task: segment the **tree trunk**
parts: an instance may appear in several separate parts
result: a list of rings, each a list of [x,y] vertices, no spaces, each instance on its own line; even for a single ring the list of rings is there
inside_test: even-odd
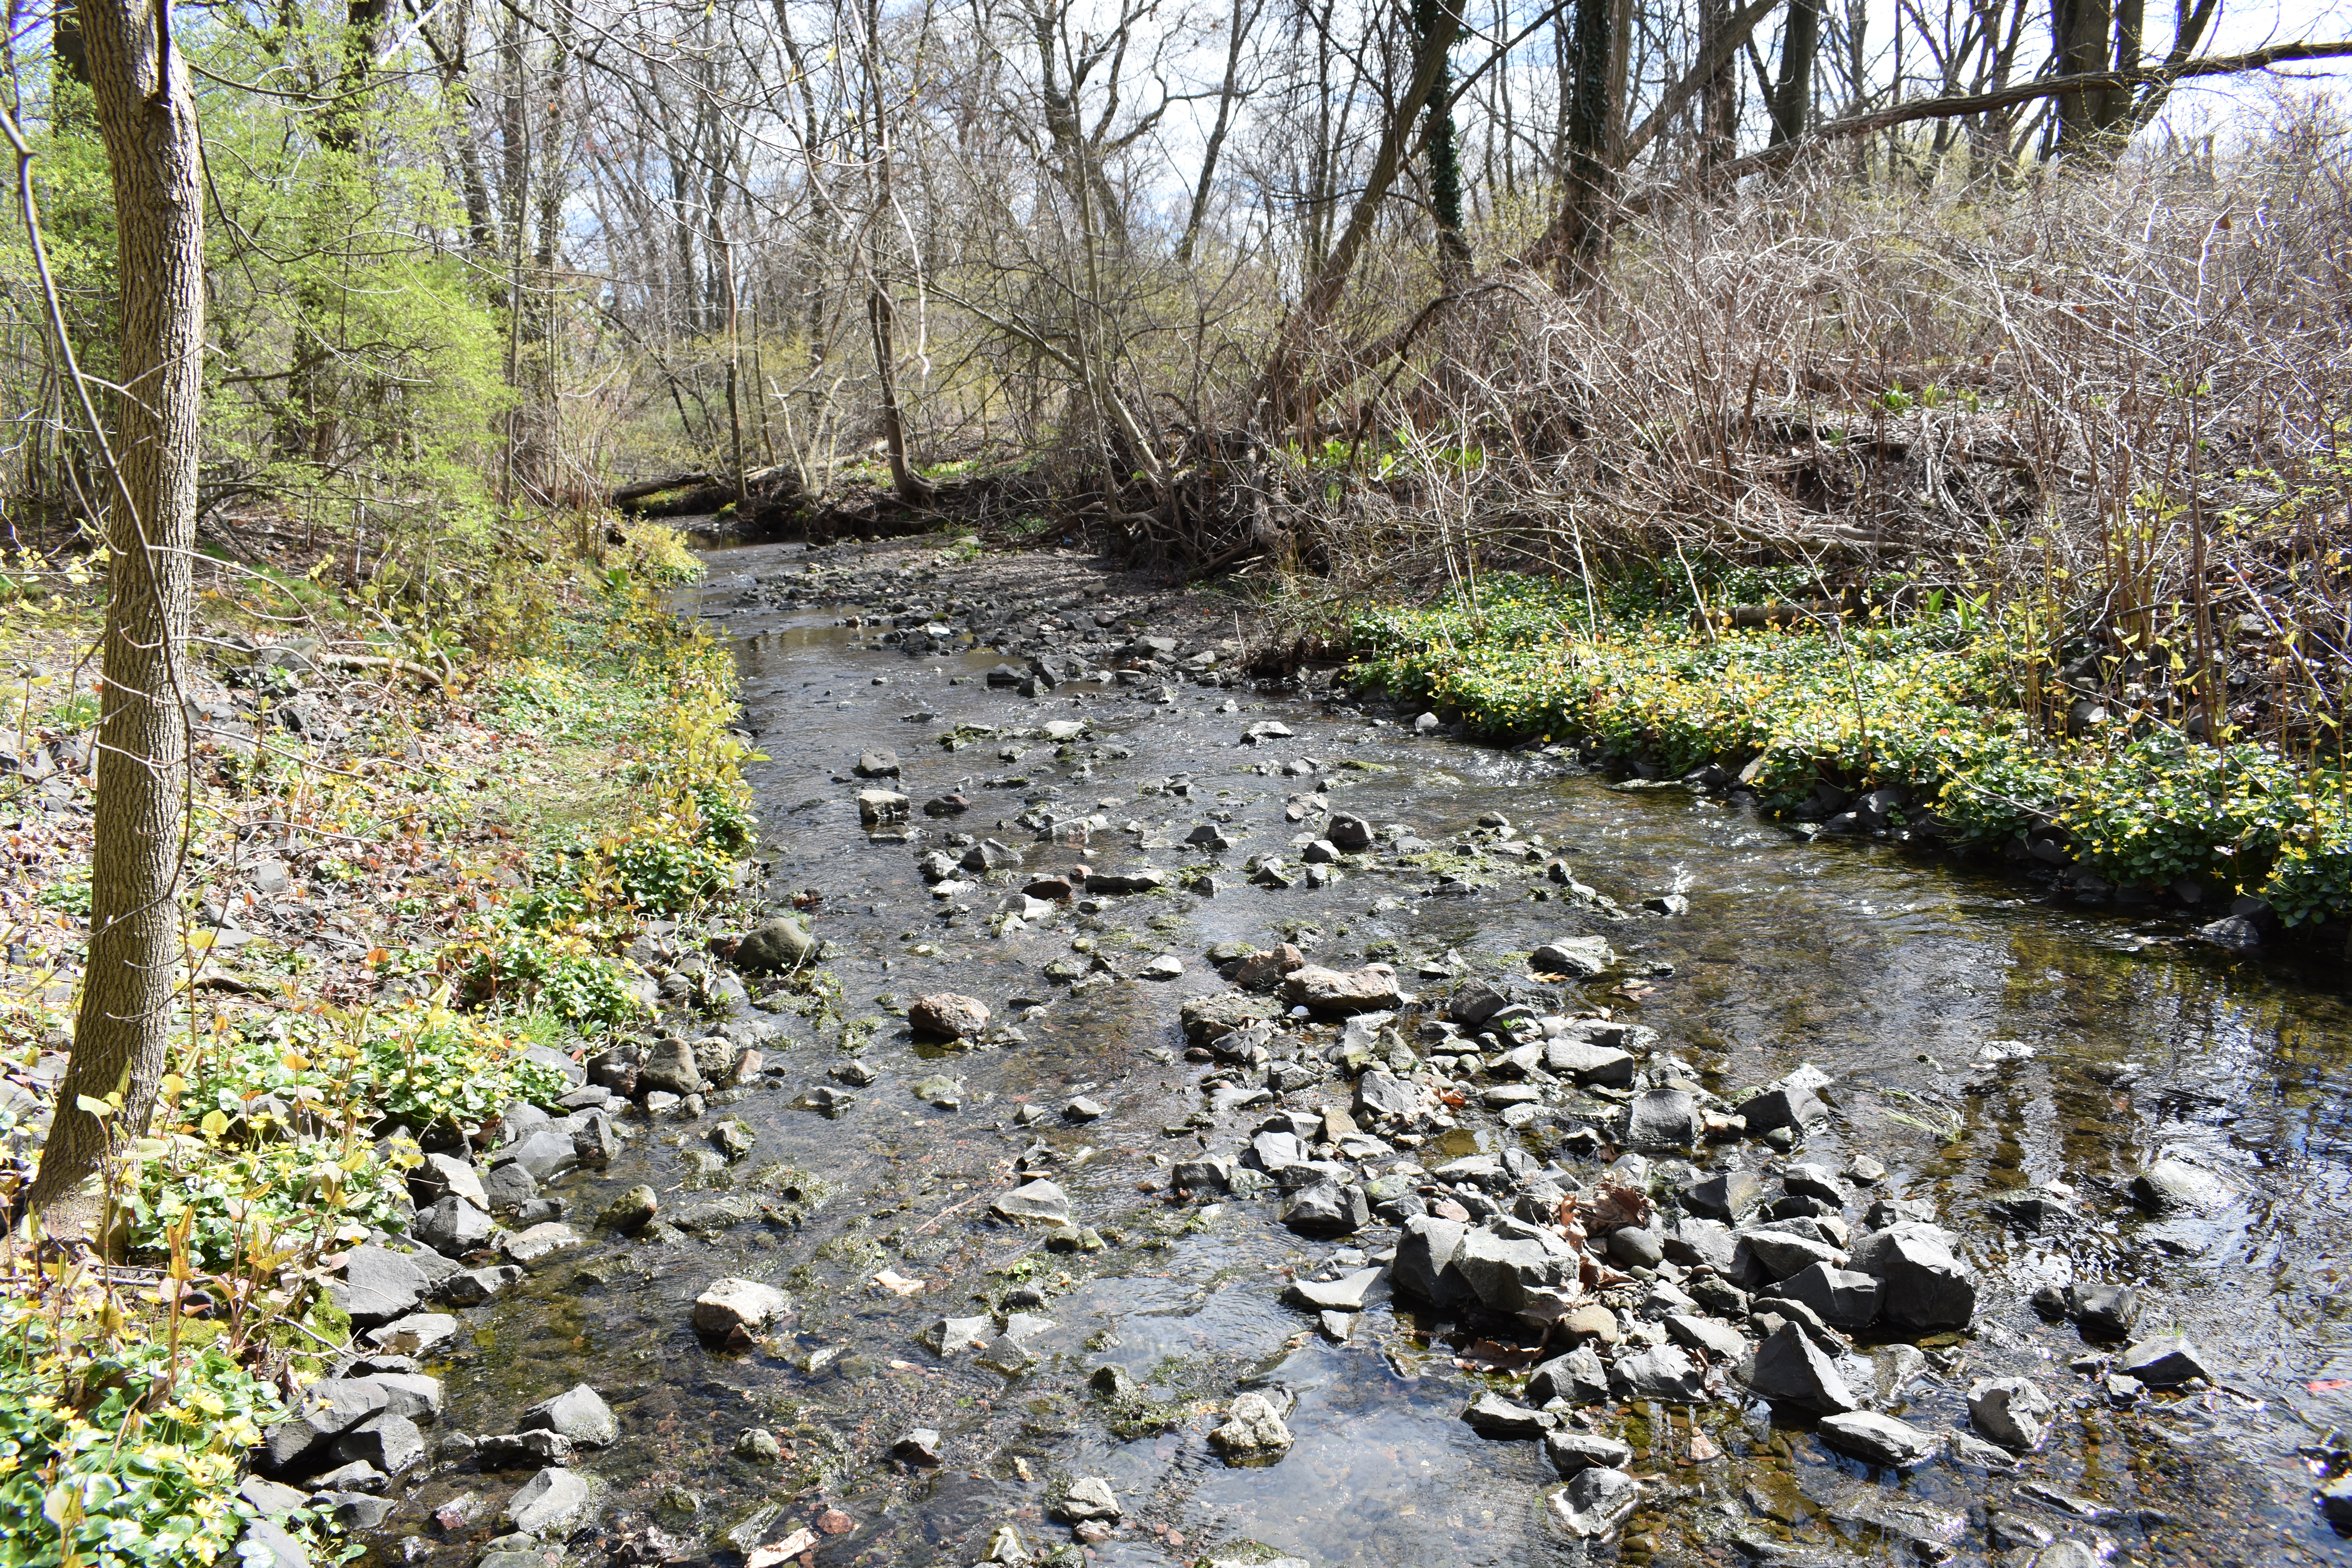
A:
[[[2074,76],[2105,70],[2110,17],[2108,0],[2056,0],[2052,15],[2055,50],[2054,76]],[[2060,156],[2095,154],[2102,143],[2101,123],[2109,89],[2100,86],[2070,90],[2056,97],[2057,132],[2054,148]]]
[[[1712,171],[1736,155],[1737,112],[1736,66],[1727,53],[1722,67],[1707,77],[1699,92],[1699,166],[1710,190],[1716,188]],[[1699,10],[1701,56],[1719,53],[1718,42],[1728,30],[1733,10],[1732,0],[1701,0]]]
[[[1570,56],[1570,79],[1562,86],[1568,101],[1566,187],[1561,206],[1539,247],[1550,262],[1556,286],[1564,292],[1580,290],[1596,277],[1600,256],[1611,226],[1605,210],[1614,183],[1608,153],[1611,138],[1610,66],[1615,30],[1612,12],[1625,0],[1577,0]]]
[[[1790,0],[1782,42],[1779,73],[1769,105],[1771,126],[1768,145],[1778,147],[1801,139],[1811,114],[1813,70],[1819,45],[1821,14],[1819,0]]]
[[[163,1076],[177,956],[177,883],[188,734],[175,673],[186,643],[196,501],[204,306],[199,134],[187,69],[170,42],[168,0],[82,0],[78,12],[116,203],[121,295],[121,395],[114,402],[120,483],[106,511],[110,588],[103,644],[103,689],[97,752],[90,931],[73,1047],[28,1203],[52,1232],[88,1234],[95,1212],[79,1194],[107,1152],[110,1126],[80,1107],[121,1093],[110,1130],[118,1137],[144,1132]]]
[[[1450,287],[1459,283],[1470,271],[1472,255],[1463,229],[1463,192],[1455,131],[1452,110],[1450,72],[1444,59],[1458,28],[1458,18],[1450,0],[1414,0],[1413,19],[1421,49],[1436,49],[1440,64],[1427,100],[1425,130],[1433,214],[1435,223],[1440,272]]]

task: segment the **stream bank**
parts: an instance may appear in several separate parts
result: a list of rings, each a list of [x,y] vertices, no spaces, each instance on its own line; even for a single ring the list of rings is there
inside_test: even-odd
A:
[[[509,1433],[524,1408],[584,1381],[611,1405],[618,1441],[578,1460],[595,1500],[527,1552],[501,1534],[523,1468],[447,1456],[419,1473],[376,1547],[389,1558],[469,1563],[488,1547],[575,1559],[961,1563],[1076,1550],[1121,1565],[1296,1557],[1308,1563],[2344,1561],[2311,1483],[2347,1461],[2332,1446],[2347,1362],[2331,1322],[2344,1178],[2340,1000],[2250,962],[2180,948],[2170,928],[2036,902],[2010,884],[1864,843],[1805,840],[1720,797],[1612,790],[1569,758],[1463,745],[1324,694],[1266,692],[1220,667],[1233,606],[1107,576],[1074,556],[966,564],[933,551],[756,548],[716,555],[696,607],[737,649],[772,900],[805,910],[839,1000],[813,1016],[771,1012],[755,1089],[667,1108],[606,1166],[550,1185],[581,1216],[648,1186],[660,1216],[629,1241],[604,1231],[483,1309],[441,1362],[444,1432]],[[1855,1399],[1933,1439],[1916,1464],[1874,1464],[1825,1440],[1821,1412],[1760,1401],[1677,1315],[1750,1332],[1786,1312],[1667,1311],[1658,1287],[1736,1278],[1699,1251],[1707,1182],[1737,1169],[1859,1242],[1918,1213],[1948,1228],[1975,1289],[1969,1328],[1828,1339]],[[1605,1240],[1594,1290],[1618,1335],[1414,1298],[1408,1198],[1492,1233],[1548,1184],[1589,1237],[1649,1229],[1662,1256]],[[1696,1390],[1633,1384],[1543,1412],[1527,1380],[1580,1337],[1620,1362],[1654,1336],[1701,1373]],[[1384,1025],[1287,1015],[1238,948],[1354,977],[1385,963],[1401,1004]],[[1986,1450],[1970,1389],[2021,1375],[2051,1398],[2052,1431],[2014,1469]],[[1825,1115],[1774,1143],[1708,1124],[1811,1067]],[[1321,1162],[1389,1212],[1298,1224],[1283,1174]],[[783,1311],[737,1337],[696,1331],[696,1303],[730,1278],[782,1293]],[[2130,1344],[2185,1335],[2207,1386],[2108,1383]],[[1605,1488],[1568,1499],[1571,1436],[1639,1486],[1633,1511],[1585,1536]],[[1637,1106],[1685,1100],[1696,1142],[1619,1163]],[[1537,1022],[1532,1060],[1475,1042],[1479,986]],[[956,1045],[908,1026],[942,993],[986,1005],[978,1038]],[[1580,1054],[1631,1048],[1632,1082],[1576,1084]],[[1255,1011],[1276,1026],[1220,1057],[1209,1034]],[[1385,1123],[1375,1073],[1428,1092]],[[1273,1432],[1290,1442],[1241,1464],[1232,1426]],[[1597,937],[1615,960],[1580,981],[1562,967]],[[1066,903],[1046,896],[1082,855],[1094,877]],[[1339,848],[1342,815],[1373,829],[1363,848]]]

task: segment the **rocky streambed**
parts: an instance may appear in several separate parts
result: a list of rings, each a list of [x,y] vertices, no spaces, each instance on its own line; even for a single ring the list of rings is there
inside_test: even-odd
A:
[[[2351,1560],[2329,1521],[2352,1371],[2334,1303],[2345,1230],[2344,1008],[2332,987],[1864,842],[1808,841],[1706,787],[1622,787],[1571,751],[1488,751],[1313,679],[1272,688],[1235,670],[1235,610],[1050,555],[962,565],[933,552],[728,551],[692,605],[740,647],[774,916],[751,931],[655,927],[633,949],[663,1001],[660,1028],[581,1063],[567,1102],[510,1116],[495,1147],[436,1151],[411,1233],[361,1253],[339,1289],[372,1345],[267,1452],[288,1496],[324,1494],[385,1560],[547,1568],[559,1562],[1335,1563],[2293,1562]],[[828,981],[813,994],[782,977],[818,942]]]

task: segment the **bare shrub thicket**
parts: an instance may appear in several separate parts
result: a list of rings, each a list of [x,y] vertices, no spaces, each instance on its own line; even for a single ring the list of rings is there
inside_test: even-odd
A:
[[[2101,679],[2171,687],[2195,729],[2200,678],[2227,691],[2234,722],[2331,748],[2352,641],[2345,549],[2352,474],[2343,436],[2352,407],[2352,318],[2346,313],[2352,165],[2340,127],[2305,111],[2219,165],[2148,155],[2109,175],[1888,195],[1822,168],[1721,201],[1664,204],[1621,231],[1601,286],[1573,298],[1509,272],[1465,289],[1385,363],[1335,351],[1323,378],[1356,389],[1333,435],[1381,461],[1334,479],[1297,449],[1279,514],[1297,554],[1329,571],[1335,600],[1515,566],[1596,574],[1629,563],[1663,563],[1721,618],[1734,592],[1707,593],[1723,564],[1755,566],[1805,598],[1895,596],[2012,629],[2030,703],[2053,701],[2041,673],[2095,657]]]

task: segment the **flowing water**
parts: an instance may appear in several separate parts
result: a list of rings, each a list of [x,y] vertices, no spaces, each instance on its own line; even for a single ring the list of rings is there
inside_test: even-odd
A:
[[[780,1539],[831,1505],[856,1524],[819,1546],[823,1563],[971,1563],[1007,1521],[1037,1552],[1070,1538],[1045,1510],[1072,1477],[1108,1479],[1129,1517],[1093,1561],[1136,1567],[1245,1555],[1252,1542],[1324,1565],[1735,1562],[1733,1533],[1826,1562],[1916,1562],[1924,1549],[1869,1520],[1890,1493],[1964,1515],[1956,1561],[2027,1563],[2032,1526],[2126,1561],[2227,1563],[2352,1561],[2312,1500],[2315,1472],[2352,1419],[2352,1352],[2336,1286],[2347,1248],[2347,1010],[2334,974],[2195,950],[2169,924],[2058,907],[2021,884],[1869,843],[1807,840],[1735,805],[1672,789],[1626,794],[1561,762],[1432,738],[1306,700],[1185,684],[1172,700],[1089,684],[1032,700],[981,684],[992,652],[912,659],[838,620],[851,607],[777,609],[741,591],[801,571],[810,556],[773,545],[719,552],[698,607],[739,649],[773,896],[814,889],[845,1016],[881,1021],[861,1055],[876,1079],[836,1121],[793,1106],[843,1058],[838,1030],[789,1019],[774,1085],[698,1121],[646,1123],[621,1162],[560,1189],[581,1225],[625,1185],[650,1181],[670,1214],[713,1195],[689,1159],[719,1114],[745,1118],[759,1142],[733,1179],[808,1217],[634,1246],[608,1238],[467,1320],[444,1426],[503,1432],[520,1405],[587,1380],[621,1415],[622,1442],[582,1463],[607,1489],[602,1537],[653,1523],[656,1552],[733,1561],[723,1532],[768,1502],[783,1513],[740,1546]],[[1411,987],[1442,996],[1454,971],[1594,930],[1654,976],[1583,998],[1655,1028],[1706,1087],[1727,1097],[1811,1061],[1831,1076],[1834,1120],[1806,1141],[1810,1159],[1881,1158],[1888,1194],[1933,1199],[1986,1280],[1973,1334],[1929,1342],[1941,1362],[1890,1408],[1927,1427],[1961,1428],[1969,1379],[2028,1372],[2061,1401],[2057,1436],[2013,1478],[1939,1460],[1901,1476],[1840,1458],[1759,1406],[1620,1410],[1649,1498],[1614,1544],[1576,1543],[1546,1515],[1553,1476],[1538,1445],[1482,1440],[1458,1416],[1483,1380],[1459,1364],[1460,1337],[1376,1295],[1348,1343],[1277,1300],[1287,1274],[1394,1244],[1391,1229],[1330,1243],[1290,1235],[1266,1198],[1181,1207],[1140,1189],[1202,1146],[1185,1122],[1202,1104],[1176,1016],[1183,997],[1228,989],[1201,956],[1214,942],[1297,941],[1336,967],[1387,956]],[[1142,896],[1002,939],[975,913],[946,924],[914,861],[955,827],[1022,847],[1027,874],[1067,867],[1072,852],[994,826],[1043,784],[1177,845],[1147,857],[1165,868],[1200,859],[1181,839],[1214,807],[1250,830],[1223,862],[1289,843],[1285,799],[1317,782],[1254,769],[1316,759],[1345,809],[1443,844],[1496,810],[1625,906],[1679,885],[1689,912],[1615,922],[1530,897],[1542,868],[1488,862],[1484,891],[1435,898],[1428,869],[1371,863],[1326,888]],[[2027,1304],[2036,1285],[2074,1277],[2145,1283],[2140,1332],[2186,1331],[2220,1384],[2116,1410],[2070,1361],[2097,1348]],[[1045,1295],[1034,1368],[1014,1378],[923,1349],[919,1331],[1025,1287]],[[973,812],[899,844],[868,840],[847,767],[872,746],[898,752],[915,802],[973,779]],[[1033,1142],[1105,1250],[1058,1254],[985,1212]],[[794,1298],[786,1332],[747,1352],[714,1351],[688,1326],[695,1294],[729,1274],[772,1279]],[[950,1053],[916,1045],[885,1005],[939,989],[972,994],[1017,1021],[1026,1043]],[[1253,1381],[1289,1391],[1295,1446],[1275,1465],[1228,1468],[1204,1441],[1235,1387]],[[2122,1188],[2160,1151],[2182,1151],[2225,1176],[2240,1196],[2196,1218],[2144,1216]],[[1177,981],[1123,980],[1073,999],[1041,973],[1082,938],[1126,972],[1159,952],[1185,961]],[[1034,738],[949,752],[934,740],[958,721],[1031,728],[1055,717],[1093,725],[1071,752]],[[2004,1192],[2056,1180],[2075,1189],[2074,1210],[2023,1229],[1988,1210]],[[1150,1382],[1151,1407],[1109,1410],[1086,1381],[1110,1363]],[[458,1468],[426,1484],[428,1507],[470,1491],[494,1502],[521,1479]],[[941,1432],[946,1464],[917,1470],[889,1452],[915,1426]],[[739,1431],[772,1429],[787,1451],[773,1463],[734,1457]],[[936,1073],[961,1081],[960,1108],[941,1110],[911,1090]],[[1097,868],[1144,859],[1114,830],[1088,851]],[[2021,1489],[2032,1483],[2096,1502],[2084,1519]],[[1244,727],[1271,719],[1296,737],[1245,748]],[[1085,1125],[1057,1114],[1080,1092],[1110,1108]],[[1137,791],[1175,774],[1195,781],[1190,799]],[[904,1297],[872,1282],[886,1268],[925,1286]],[[1204,1134],[1230,1151],[1253,1113]],[[983,775],[1016,773],[1031,789],[976,787]],[[1022,1104],[1052,1111],[1032,1131],[1012,1121]]]

